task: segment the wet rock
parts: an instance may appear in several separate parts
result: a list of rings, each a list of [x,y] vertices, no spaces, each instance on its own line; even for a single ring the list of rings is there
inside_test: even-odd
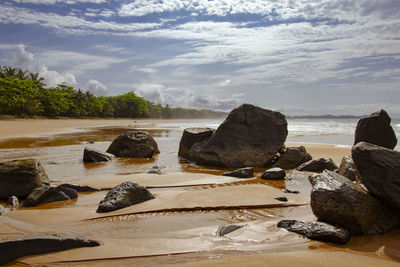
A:
[[[354,145],[360,142],[366,142],[387,148],[392,149],[397,145],[397,139],[394,131],[390,124],[391,123],[391,119],[385,110],[381,110],[376,112],[362,118],[358,121],[355,132],[355,138]]]
[[[289,200],[285,197],[276,197],[275,199],[279,201],[286,202]]]
[[[232,232],[243,227],[244,226],[236,225],[228,225],[226,226],[220,226],[217,232],[218,236],[223,236]]]
[[[49,184],[49,180],[40,162],[34,159],[27,159],[23,160],[16,160],[5,162],[0,163],[0,200],[7,200],[11,196],[16,196],[19,198],[24,198],[28,196],[34,189],[43,185]]]
[[[100,243],[97,241],[79,238],[80,237],[64,237],[53,235],[47,235],[45,236],[28,237],[19,239],[11,240],[0,242],[0,264],[6,264],[11,262],[19,258],[26,256],[62,251],[75,248],[100,246]]]
[[[85,163],[104,162],[110,161],[112,158],[109,156],[99,151],[89,148],[85,147],[83,156],[83,160]]]
[[[280,113],[264,109],[248,104],[244,104],[230,112],[227,118],[218,128],[214,134],[210,137],[205,145],[198,151],[197,156],[194,160],[197,164],[209,166],[216,166],[234,168],[239,168],[249,166],[258,167],[262,167],[270,165],[274,157],[285,142],[287,135],[287,122],[285,116]]]
[[[275,168],[277,167],[266,170],[262,175],[261,178],[267,180],[281,180],[285,178],[286,174],[284,170],[280,168]]]
[[[231,172],[226,172],[221,175],[226,176],[241,178],[250,178],[254,177],[254,168],[252,167],[245,167],[247,168],[243,168],[235,170]]]
[[[15,196],[10,196],[7,200],[7,204],[12,208],[14,208],[12,209],[18,208],[19,204],[19,201],[17,197]]]
[[[161,175],[162,174],[161,167],[156,165],[157,166],[153,166],[147,173],[152,174],[157,174]]]
[[[43,187],[37,188],[27,197],[22,206],[23,207],[31,207],[44,204],[61,201],[70,200],[74,199],[78,197],[76,190],[69,188],[60,187],[60,186],[56,187],[52,187],[46,186],[48,187]]]
[[[352,148],[352,155],[356,166],[360,176],[359,178],[371,194],[398,211],[400,211],[400,152],[389,149],[365,142],[360,142]]]
[[[346,155],[342,158],[338,171],[337,172],[337,173],[343,176],[348,178],[353,181],[356,181],[357,174],[357,170],[352,158],[350,156]]]
[[[282,192],[284,193],[297,194],[301,193],[297,190],[295,190],[283,189]]]
[[[155,198],[148,189],[135,183],[129,182],[125,182],[110,190],[105,197],[99,204],[97,211],[99,213],[104,212],[108,212],[116,210],[123,208],[146,201]]]
[[[328,170],[332,171],[338,168],[338,166],[334,163],[332,159],[328,158],[320,158],[312,160],[311,160],[304,163],[295,169],[299,171],[318,172],[323,172],[324,170]]]
[[[309,176],[309,179],[313,187],[311,193],[311,200],[310,205],[315,216],[321,221],[340,226],[348,229],[352,235],[367,235],[382,234],[387,232],[399,224],[399,221],[395,214],[390,211],[383,203],[376,198],[372,196],[360,186],[354,183],[349,179],[331,171],[325,170],[322,174]]]
[[[282,154],[277,161],[277,162],[272,166],[277,167],[284,169],[294,169],[301,165],[303,163],[311,160],[312,156],[308,153],[307,152],[304,146],[299,146],[301,147],[288,147]]]
[[[192,160],[196,158],[198,151],[202,149],[210,137],[216,130],[209,128],[188,128],[183,131],[182,137],[180,141],[178,155],[179,156]]]
[[[336,227],[326,223],[322,222],[305,222],[294,220],[283,220],[278,223],[277,227],[283,228],[287,230],[301,235],[309,239],[314,240],[334,243],[339,244],[346,244],[350,238],[350,234],[348,230],[343,228]]]
[[[80,185],[68,184],[62,184],[57,187],[66,188],[67,188],[75,190],[77,192],[91,192],[102,191],[98,188],[96,188],[89,186],[85,185],[85,186]]]
[[[147,132],[137,131],[132,131],[121,135],[116,138],[111,144],[107,150],[107,152],[114,155],[118,157],[135,158],[152,158],[154,154],[158,154],[159,152],[158,146],[156,142]]]

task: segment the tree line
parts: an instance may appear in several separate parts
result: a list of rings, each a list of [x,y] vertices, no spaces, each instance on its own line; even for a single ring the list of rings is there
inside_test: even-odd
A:
[[[0,115],[29,116],[64,117],[84,118],[89,117],[124,118],[217,118],[225,116],[227,113],[208,110],[202,110],[179,108],[165,106],[148,101],[131,91],[121,95],[104,97],[102,96],[96,96],[89,92],[81,89],[76,89],[65,84],[59,84],[54,87],[46,87],[45,79],[40,77],[38,73],[32,73],[22,69],[9,66],[0,66]]]

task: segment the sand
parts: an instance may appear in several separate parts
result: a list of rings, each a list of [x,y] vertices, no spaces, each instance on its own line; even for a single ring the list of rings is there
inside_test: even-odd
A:
[[[95,212],[98,203],[106,194],[107,190],[94,193],[80,193],[78,200],[50,204],[32,208],[11,211],[0,217],[0,239],[5,240],[23,236],[39,234],[56,234],[79,235],[99,240],[103,245],[95,248],[84,248],[23,258],[17,262],[30,265],[85,265],[106,266],[135,265],[214,266],[214,265],[233,266],[399,266],[400,258],[400,235],[399,231],[382,236],[366,237],[353,237],[347,246],[338,246],[304,239],[298,235],[276,227],[277,222],[282,219],[315,220],[309,205],[309,186],[307,182],[307,173],[288,172],[289,181],[276,181],[266,182],[256,178],[243,180],[234,178],[186,172],[191,168],[181,165],[184,172],[159,175],[142,174],[114,175],[93,179],[79,179],[69,181],[78,184],[89,184],[96,187],[107,189],[123,181],[131,180],[147,186],[156,195],[156,199],[117,211],[101,215]],[[82,120],[68,119],[48,120],[44,119],[24,120],[0,120],[0,138],[27,137],[88,130],[97,127],[156,127],[160,121],[150,120]],[[331,145],[288,143],[287,146],[304,145],[313,158],[322,157],[331,157],[339,165],[342,155],[350,155],[350,148]],[[220,225],[236,224],[243,227],[223,237],[218,237],[216,233]],[[289,187],[302,191],[299,195],[284,193],[279,189]],[[288,198],[288,202],[280,202],[274,198],[284,196]],[[209,172],[206,168],[201,172]]]

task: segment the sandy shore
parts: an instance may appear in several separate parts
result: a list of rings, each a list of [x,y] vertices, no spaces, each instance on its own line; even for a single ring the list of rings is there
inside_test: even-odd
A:
[[[176,158],[180,134],[175,130],[175,137],[170,133],[168,138],[158,137],[164,150],[155,163],[150,161],[141,173],[155,164],[177,165],[181,172],[150,176],[145,174],[115,175],[113,165],[119,174],[139,169],[139,165],[117,160],[107,165],[85,166],[78,160],[84,144],[63,148],[52,148],[53,154],[39,148],[30,148],[29,153],[40,159],[53,180],[59,180],[64,171],[69,182],[87,184],[100,188],[109,188],[127,179],[148,186],[156,196],[155,200],[115,212],[109,216],[104,217],[97,215],[95,211],[99,202],[106,194],[106,190],[90,194],[79,194],[79,199],[64,203],[49,204],[44,207],[14,210],[0,217],[0,240],[35,234],[75,234],[99,240],[104,244],[96,248],[85,248],[24,258],[18,262],[29,265],[56,264],[78,266],[162,265],[201,266],[341,266],[398,266],[400,259],[400,231],[383,236],[355,237],[345,246],[337,246],[309,240],[276,227],[277,222],[282,219],[315,220],[308,203],[310,186],[306,174],[294,171],[287,173],[292,178],[287,181],[264,182],[257,178],[243,181],[237,181],[219,175],[225,170],[212,170],[217,176],[204,174],[210,170],[200,169],[201,174],[190,173],[195,167],[177,162]],[[0,121],[0,138],[31,137],[63,133],[84,132],[93,127],[158,128],[157,124],[167,120],[143,120],[121,119],[116,120],[92,119],[14,119]],[[329,157],[339,164],[342,157],[350,154],[350,148],[334,145],[316,144],[286,143],[286,147],[304,145],[313,158]],[[215,235],[220,225],[239,224],[242,228],[223,238]],[[281,189],[287,187],[300,191],[300,195],[286,195],[289,200],[287,204],[280,203],[274,198],[282,195]],[[11,156],[24,157],[27,152],[22,149],[17,151],[9,151]],[[97,148],[104,150],[109,143],[96,141]],[[108,178],[101,178],[107,171],[112,175]],[[92,172],[85,181],[81,179]]]

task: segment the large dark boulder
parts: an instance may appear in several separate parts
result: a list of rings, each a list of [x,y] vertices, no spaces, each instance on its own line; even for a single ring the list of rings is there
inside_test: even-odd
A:
[[[391,119],[387,113],[387,112],[381,109],[381,110],[373,113],[360,119],[357,124],[355,132],[355,138],[354,145],[360,142],[366,142],[391,149],[395,147],[397,143],[397,139],[394,131],[390,124],[391,123]]]
[[[338,225],[349,230],[352,235],[369,235],[382,234],[387,232],[399,224],[399,218],[392,212],[380,201],[376,198],[372,196],[364,189],[360,186],[354,183],[349,179],[331,171],[325,170],[322,174],[309,176],[309,179],[313,187],[311,193],[311,200],[310,204],[314,214],[319,220],[334,225]]]
[[[100,246],[100,243],[97,241],[85,239],[78,237],[64,237],[53,235],[47,235],[45,236],[26,237],[19,239],[11,240],[0,242],[0,265],[6,264],[11,262],[19,258],[26,256],[62,251],[75,248]]]
[[[247,168],[243,168],[235,170],[231,172],[226,172],[221,175],[226,176],[227,176],[239,178],[250,178],[254,177],[254,168],[252,167],[245,167]]]
[[[389,149],[365,142],[360,142],[352,148],[352,156],[360,176],[359,178],[371,194],[375,196],[385,203],[400,211],[400,152]]]
[[[199,149],[195,162],[202,165],[216,166],[238,168],[250,166],[255,167],[263,167],[271,164],[272,160],[285,142],[287,135],[287,122],[285,116],[281,113],[268,110],[248,104],[244,104],[232,111],[224,122],[220,125],[216,131],[209,139],[205,145]]]
[[[307,152],[304,146],[301,146],[297,147],[288,147],[284,152],[274,164],[273,167],[278,167],[284,169],[294,169],[301,165],[303,163],[311,160],[312,156]]]
[[[103,153],[99,151],[89,148],[85,147],[84,149],[83,158],[84,163],[85,163],[106,162],[111,160],[112,159],[110,156]]]
[[[107,152],[114,155],[118,157],[133,158],[152,158],[154,154],[158,154],[159,152],[158,146],[156,142],[147,132],[137,131],[131,131],[117,137],[111,144],[107,150]]]
[[[210,137],[216,130],[209,128],[188,128],[184,130],[180,141],[178,155],[187,159],[194,160],[199,150],[203,148]]]
[[[36,188],[25,200],[22,207],[31,207],[44,204],[61,201],[70,200],[74,199],[78,197],[77,191],[71,188],[67,188],[59,186],[57,187],[51,187],[48,186],[44,187]]]
[[[34,189],[43,185],[49,185],[49,180],[40,162],[34,159],[26,159],[24,160],[16,160],[5,162],[0,163],[0,200],[7,200],[11,196],[16,196],[19,198],[24,198],[28,196]]]
[[[146,201],[155,198],[147,188],[131,182],[125,182],[120,184],[110,190],[105,197],[99,204],[97,211],[98,213],[104,212],[108,212],[116,210],[123,208]]]
[[[350,156],[346,155],[342,158],[341,163],[337,171],[337,173],[343,176],[348,178],[353,181],[356,181],[357,174],[357,170],[353,160]]]
[[[334,163],[332,159],[328,158],[320,158],[312,160],[311,160],[304,163],[297,167],[296,170],[300,171],[317,172],[322,172],[325,170],[330,170],[332,171],[338,168],[338,166]]]
[[[340,244],[346,244],[350,238],[350,234],[348,230],[343,228],[333,226],[329,224],[322,222],[305,222],[294,220],[281,220],[277,225],[278,227],[283,228],[287,230],[301,235],[309,239],[314,240],[320,241],[329,242]]]

